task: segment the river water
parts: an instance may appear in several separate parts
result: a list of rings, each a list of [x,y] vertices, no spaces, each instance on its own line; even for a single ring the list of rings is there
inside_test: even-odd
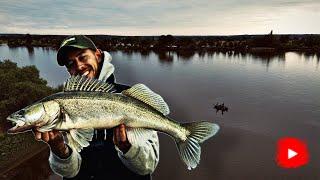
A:
[[[220,132],[213,138],[202,145],[202,159],[198,168],[189,172],[179,158],[174,142],[167,136],[160,134],[160,163],[153,175],[154,179],[218,179],[230,178],[234,179],[261,178],[273,179],[288,178],[320,178],[317,172],[320,165],[320,145],[319,141],[320,135],[320,71],[319,64],[320,57],[316,55],[291,52],[270,56],[259,56],[247,54],[227,53],[197,53],[193,54],[161,53],[155,53],[123,52],[111,52],[116,69],[115,74],[118,82],[130,85],[137,83],[143,83],[162,96],[169,105],[171,112],[170,117],[181,122],[187,122],[205,120],[216,122],[221,126]],[[56,50],[44,48],[34,48],[28,49],[23,47],[11,48],[3,44],[0,48],[0,60],[9,59],[15,62],[20,66],[35,65],[40,71],[40,76],[48,81],[49,85],[55,87],[63,83],[68,74],[64,67],[58,66],[56,62]],[[309,148],[310,154],[310,161],[308,165],[291,171],[279,168],[275,162],[277,138],[292,136],[305,140]],[[223,103],[229,107],[229,111],[223,115],[214,111],[213,106],[216,102]]]

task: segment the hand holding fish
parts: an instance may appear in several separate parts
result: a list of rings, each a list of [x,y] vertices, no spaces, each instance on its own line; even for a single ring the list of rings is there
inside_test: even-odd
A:
[[[114,128],[113,135],[113,141],[114,143],[124,154],[128,152],[131,146],[131,145],[127,138],[126,128],[124,124],[120,124],[120,125]]]
[[[53,153],[61,158],[67,158],[69,155],[69,149],[65,143],[64,142],[63,136],[62,133],[56,130],[49,131],[45,132],[40,132],[35,129],[33,129],[33,132],[35,136],[35,139],[39,141],[41,140],[47,143],[50,147]]]

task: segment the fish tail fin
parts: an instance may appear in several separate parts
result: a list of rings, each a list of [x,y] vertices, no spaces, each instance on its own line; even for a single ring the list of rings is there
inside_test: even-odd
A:
[[[181,158],[188,167],[189,170],[196,168],[197,166],[200,162],[201,149],[200,144],[201,143],[213,136],[219,131],[219,127],[217,124],[208,122],[196,122],[192,123],[186,123],[181,125],[184,127],[191,132],[190,133],[185,141],[177,140],[176,141],[177,146],[179,151],[179,154]]]

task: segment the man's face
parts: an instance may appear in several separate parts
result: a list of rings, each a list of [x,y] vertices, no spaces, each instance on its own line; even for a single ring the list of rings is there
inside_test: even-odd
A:
[[[99,68],[99,64],[101,61],[101,54],[100,50],[94,51],[90,49],[70,49],[66,54],[66,64],[65,62],[68,72],[72,75],[82,75],[86,76],[90,78],[94,78],[97,76]]]

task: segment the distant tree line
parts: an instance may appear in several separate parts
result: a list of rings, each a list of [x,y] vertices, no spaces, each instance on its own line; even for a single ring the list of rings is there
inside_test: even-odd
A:
[[[227,51],[237,51],[241,52],[260,51],[303,51],[319,53],[320,51],[320,35],[307,34],[305,35],[276,35],[272,34],[260,35],[247,35],[225,36],[174,36],[170,35],[152,36],[121,36],[99,35],[89,35],[100,49],[111,51],[120,50],[149,51]],[[24,35],[20,34],[4,34],[0,36],[0,43],[5,43],[12,47],[20,46],[35,47],[49,47],[58,49],[61,42],[67,35],[32,35],[28,34]]]

